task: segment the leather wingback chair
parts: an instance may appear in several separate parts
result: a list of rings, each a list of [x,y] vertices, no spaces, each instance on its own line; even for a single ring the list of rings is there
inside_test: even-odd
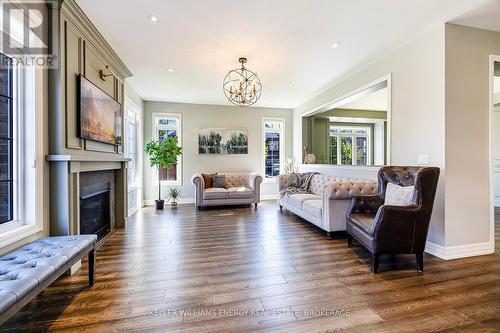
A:
[[[354,195],[347,213],[346,227],[348,246],[352,244],[353,237],[371,253],[371,271],[377,273],[380,254],[416,254],[417,270],[423,272],[423,257],[440,171],[437,167],[408,167],[388,166],[380,169],[378,175],[378,195]],[[394,206],[384,205],[386,189],[388,182],[401,186],[414,186],[415,188],[411,205],[405,206]]]

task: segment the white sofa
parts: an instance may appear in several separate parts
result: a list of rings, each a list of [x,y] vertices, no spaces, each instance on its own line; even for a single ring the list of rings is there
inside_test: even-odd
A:
[[[225,175],[225,188],[205,188],[204,180],[201,174],[193,174],[192,181],[195,187],[195,203],[198,209],[205,206],[243,205],[248,204],[254,204],[256,210],[258,204],[260,201],[260,185],[262,182],[262,177],[255,173],[216,173],[219,175]]]
[[[278,197],[280,209],[285,208],[290,211],[326,231],[329,238],[335,233],[341,233],[346,231],[346,214],[352,197],[357,194],[368,195],[377,193],[377,182],[370,180],[338,178],[317,174],[313,176],[309,185],[310,194],[296,194],[281,196],[279,192],[289,186],[289,175],[280,175],[278,178]]]

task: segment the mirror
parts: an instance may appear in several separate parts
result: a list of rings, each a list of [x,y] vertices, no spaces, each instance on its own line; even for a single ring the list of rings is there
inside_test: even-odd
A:
[[[303,164],[322,164],[356,166],[379,166],[388,164],[388,137],[389,91],[390,87],[387,78],[367,88],[357,92],[334,103],[325,110],[320,110],[316,113],[302,118],[302,128]]]

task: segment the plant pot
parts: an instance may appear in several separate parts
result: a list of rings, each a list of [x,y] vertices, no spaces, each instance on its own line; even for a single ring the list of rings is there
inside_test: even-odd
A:
[[[157,210],[163,210],[164,208],[164,200],[155,200],[155,205]]]
[[[171,209],[177,209],[177,202],[171,202]]]

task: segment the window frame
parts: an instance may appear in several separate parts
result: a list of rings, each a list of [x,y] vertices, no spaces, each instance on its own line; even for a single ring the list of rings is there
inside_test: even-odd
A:
[[[372,145],[373,128],[369,124],[363,125],[354,125],[348,124],[344,125],[334,124],[330,124],[328,134],[328,160],[331,165],[346,166],[370,166],[372,165],[373,146]],[[351,156],[352,164],[342,164],[341,153],[341,137],[347,137],[352,139],[352,151]],[[357,148],[357,138],[361,138],[366,138],[367,144],[367,152],[366,156],[367,164],[363,165],[362,164],[358,165],[356,156]],[[337,133],[337,135],[332,135],[331,130],[332,128],[348,130],[357,130],[362,129],[366,130],[366,134],[359,135],[358,133],[346,134]],[[331,138],[336,136],[337,140],[337,159],[336,164],[331,163]]]
[[[125,99],[125,137],[124,152],[126,157],[130,159],[129,143],[129,139],[128,126],[127,122],[132,123],[135,130],[135,144],[136,148],[135,155],[135,169],[134,171],[135,175],[133,183],[128,182],[128,191],[132,191],[141,188],[142,179],[141,181],[142,152],[141,154],[142,148],[141,136],[142,132],[141,113],[141,108],[130,100],[127,96]]]
[[[262,159],[261,163],[263,183],[275,183],[278,176],[268,177],[266,175],[266,160],[265,155],[266,137],[266,133],[280,133],[280,154],[279,158],[280,168],[279,174],[284,174],[285,152],[285,140],[286,122],[285,118],[263,117],[262,120],[262,149],[261,153]],[[265,125],[268,122],[282,123],[279,130],[273,129],[266,129]]]
[[[46,74],[42,68],[26,67],[14,65],[12,82],[13,88],[13,120],[12,124],[13,138],[13,177],[14,181],[13,200],[13,220],[0,224],[0,248],[7,246],[44,230],[43,223],[45,219],[43,204],[43,197],[47,193],[44,186],[44,172],[45,158],[43,137],[47,127],[36,125],[46,123],[45,112],[46,98],[44,92]]]
[[[177,132],[178,142],[179,146],[182,146],[182,115],[179,113],[173,113],[153,112],[152,117],[152,123],[153,135],[152,139],[159,140],[158,132],[160,128],[159,129],[158,123],[158,119],[169,118],[177,120],[177,125],[173,127],[168,128],[168,125],[161,125],[161,127],[166,127],[162,129],[175,129]],[[178,161],[176,166],[176,170],[177,180],[161,180],[161,186],[182,186],[182,155],[178,157]],[[152,174],[154,181],[154,185],[158,187],[158,172],[157,168],[152,168]]]
[[[14,143],[17,132],[14,127],[15,122],[14,115],[14,104],[16,100],[14,91],[14,87],[17,82],[14,81],[14,73],[17,69],[12,67],[8,69],[8,85],[7,89],[8,91],[7,95],[0,94],[0,97],[8,100],[8,114],[7,135],[0,140],[6,141],[8,150],[7,154],[8,156],[7,161],[8,165],[7,176],[5,180],[0,180],[0,183],[8,183],[8,219],[4,221],[0,221],[0,225],[14,221],[16,218],[17,211],[16,206],[16,199],[15,186],[17,173],[14,171],[17,170],[15,161],[17,160],[16,152],[17,148]],[[9,56],[0,52],[0,56],[1,58],[5,57],[11,59]]]

